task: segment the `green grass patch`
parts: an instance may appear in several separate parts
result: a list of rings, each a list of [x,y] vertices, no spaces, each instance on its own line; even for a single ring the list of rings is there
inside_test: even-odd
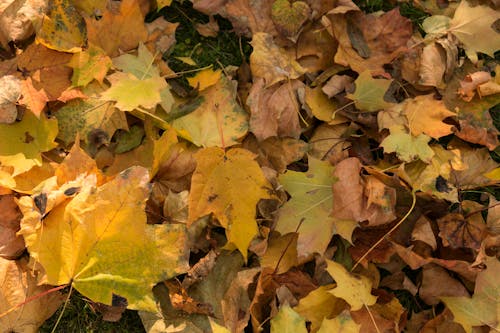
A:
[[[61,333],[116,333],[120,332],[135,333],[145,333],[140,317],[136,311],[128,310],[125,311],[120,321],[116,322],[107,322],[102,319],[102,315],[96,312],[89,301],[75,290],[73,290],[69,301],[65,309],[62,317],[55,331]],[[46,321],[40,329],[39,333],[51,333],[63,307],[61,306],[57,311],[50,319]]]

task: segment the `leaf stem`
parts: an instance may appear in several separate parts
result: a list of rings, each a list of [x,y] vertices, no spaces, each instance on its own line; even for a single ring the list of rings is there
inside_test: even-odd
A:
[[[394,226],[382,237],[373,245],[372,245],[362,257],[358,259],[354,265],[351,270],[352,271],[373,251],[376,247],[394,231],[406,220],[414,209],[415,208],[416,200],[416,196],[415,191],[411,191],[412,197],[412,203],[410,208],[406,214],[397,222],[395,226]]]
[[[70,289],[67,296],[62,309],[61,310],[56,322],[54,325],[53,329],[52,327],[51,333],[54,333],[60,321],[61,320],[68,303],[69,303],[69,299],[72,293],[73,287],[73,283],[70,283]]]

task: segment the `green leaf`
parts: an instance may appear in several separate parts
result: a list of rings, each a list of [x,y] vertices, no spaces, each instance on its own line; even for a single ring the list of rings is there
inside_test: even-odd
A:
[[[441,299],[452,312],[454,317],[454,320],[462,325],[467,333],[472,333],[472,326],[482,326],[486,325],[494,331],[500,331],[500,286],[498,282],[498,277],[500,273],[500,262],[494,257],[487,257],[486,264],[487,268],[478,274],[475,290],[472,298],[464,297],[441,297]]]
[[[354,101],[355,107],[362,111],[371,112],[376,111],[390,107],[393,103],[385,102],[384,97],[392,81],[393,80],[377,79],[373,79],[369,71],[363,71],[354,82],[356,86],[354,94],[347,94],[346,97]]]
[[[159,103],[162,101],[160,91],[168,87],[164,79],[160,77],[153,77],[141,80],[136,78],[134,75],[121,73],[118,72],[108,77],[112,84],[112,86],[101,95],[101,99],[107,101],[116,101],[116,107],[123,111],[131,111],[140,107],[147,109],[152,109]]]
[[[309,170],[306,172],[287,171],[284,175],[279,175],[279,181],[292,198],[280,208],[278,222],[276,228],[282,235],[296,231],[299,226],[297,246],[298,256],[308,256],[316,252],[322,254],[326,249],[329,242],[335,231],[335,220],[330,216],[332,209],[332,185],[335,181],[333,174],[334,167],[327,161],[323,161],[309,156]]]
[[[395,152],[400,159],[406,162],[410,162],[418,158],[425,162],[429,163],[434,155],[433,150],[428,146],[428,142],[432,139],[430,137],[424,134],[420,134],[416,137],[406,132],[403,126],[395,125],[389,128],[391,134],[384,139],[381,143],[380,146],[384,148],[384,152],[387,153]]]
[[[154,57],[144,45],[143,43],[140,43],[138,49],[138,55],[136,56],[129,54],[124,54],[120,56],[113,59],[113,65],[122,71],[128,73],[133,74],[137,79],[141,80],[150,78],[155,77],[160,77],[160,72],[156,65],[153,64],[154,60]]]
[[[291,309],[289,305],[283,305],[280,309],[277,315],[271,319],[271,333],[307,333],[307,331],[304,318],[303,318],[293,310]]]

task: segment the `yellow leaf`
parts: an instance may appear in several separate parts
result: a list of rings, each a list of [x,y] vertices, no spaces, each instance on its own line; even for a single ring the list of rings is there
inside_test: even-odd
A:
[[[411,132],[415,137],[423,133],[433,138],[437,139],[441,137],[452,133],[453,126],[442,122],[445,118],[456,116],[456,113],[449,111],[445,106],[443,101],[436,100],[431,93],[430,95],[421,95],[411,99],[406,99],[404,107],[404,113],[408,120],[408,124]]]
[[[202,91],[211,86],[217,83],[221,77],[222,72],[220,69],[215,71],[210,68],[198,72],[194,77],[187,78],[190,86],[194,88],[198,88],[199,91]]]
[[[351,311],[355,311],[360,309],[364,306],[372,305],[376,303],[377,297],[371,294],[372,284],[371,280],[364,276],[348,272],[342,265],[326,259],[327,265],[327,272],[333,277],[337,284],[336,288],[329,290],[330,293],[337,297],[344,299],[351,307]]]
[[[356,323],[348,312],[344,312],[332,319],[324,319],[322,323],[320,328],[317,333],[328,333],[332,332],[343,333],[359,333],[362,326]]]
[[[49,7],[50,9],[49,15],[44,17],[42,23],[40,31],[37,32],[37,41],[47,47],[58,51],[74,53],[80,52],[85,42],[86,36],[86,32],[84,22],[82,17],[73,5],[69,0],[52,0]]]
[[[239,139],[248,133],[248,115],[242,107],[236,102],[236,89],[235,82],[223,76],[217,83],[203,91],[200,95],[203,99],[202,103],[197,109],[190,113],[173,121],[172,125],[178,132],[182,136],[199,146],[212,147],[210,146],[228,147],[239,143]]]
[[[235,245],[246,259],[248,247],[251,241],[258,233],[257,224],[255,218],[257,202],[261,199],[272,198],[268,192],[271,186],[263,174],[258,164],[254,161],[255,155],[248,151],[240,148],[232,149],[225,153],[223,149],[214,147],[200,150],[195,156],[197,166],[192,178],[191,190],[189,200],[189,223],[191,224],[199,218],[212,213],[226,230],[229,245]]]
[[[95,176],[91,175],[86,177],[89,181],[82,183],[78,193],[71,201],[67,198],[60,204],[55,206],[42,221],[32,197],[21,197],[19,204],[24,216],[22,220],[20,233],[24,238],[31,255],[45,268],[48,283],[55,285],[72,283],[77,290],[94,301],[111,305],[113,295],[118,295],[127,299],[129,308],[155,312],[156,306],[151,288],[158,282],[172,277],[185,271],[187,267],[187,255],[185,247],[185,227],[181,225],[146,225],[145,203],[149,195],[149,176],[147,170],[141,167],[132,167],[117,175],[115,179],[99,187],[95,187]]]
[[[27,159],[35,159],[41,162],[41,153],[49,150],[57,146],[55,140],[58,130],[58,122],[54,119],[48,119],[42,115],[39,120],[32,112],[26,112],[23,118],[20,122],[16,122],[12,124],[0,124],[0,156],[13,155],[23,153]]]
[[[172,0],[156,0],[157,4],[157,9],[159,10],[163,8],[163,7],[170,6],[172,2]]]

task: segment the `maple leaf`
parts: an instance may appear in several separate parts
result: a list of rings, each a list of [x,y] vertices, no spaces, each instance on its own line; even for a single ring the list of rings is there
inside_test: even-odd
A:
[[[288,305],[283,305],[280,309],[277,315],[271,319],[271,333],[308,333],[305,325],[305,320],[298,314]]]
[[[408,120],[408,127],[413,135],[417,136],[423,133],[433,138],[437,139],[441,137],[452,133],[453,126],[444,123],[442,120],[448,117],[452,117],[456,116],[456,113],[449,111],[446,107],[443,101],[434,99],[433,95],[421,95],[411,99],[405,100],[403,108],[405,108],[403,112]]]
[[[468,1],[462,1],[456,10],[453,18],[450,22],[449,31],[459,39],[463,43],[467,55],[473,62],[477,62],[477,52],[481,52],[493,57],[494,52],[500,49],[500,40],[497,32],[491,25],[500,18],[499,12],[489,7],[482,5],[471,7]]]
[[[264,79],[257,79],[252,86],[247,100],[247,104],[250,108],[251,113],[250,120],[250,129],[259,140],[263,140],[274,136],[299,138],[301,131],[299,116],[300,109],[297,99],[297,91],[302,89],[303,83],[297,80],[290,81],[281,85],[277,84],[271,87],[265,88],[265,84]]]
[[[197,145],[207,147],[217,146],[222,147],[228,147],[239,143],[238,140],[246,134],[248,130],[248,115],[236,101],[236,88],[233,81],[222,75],[217,83],[204,90],[200,95],[203,97],[203,102],[197,109],[190,113],[173,121],[172,126],[183,136]]]
[[[432,139],[430,137],[424,134],[419,134],[418,136],[414,136],[407,132],[403,126],[396,125],[389,127],[390,133],[379,145],[384,148],[384,153],[390,153],[395,152],[400,159],[406,162],[411,162],[417,158],[425,162],[430,162],[434,154],[434,153],[427,143]]]
[[[127,51],[134,49],[142,42],[146,41],[147,37],[147,30],[144,24],[144,18],[138,2],[134,0],[125,0],[120,3],[119,12],[114,12],[106,9],[99,20],[91,18],[85,18],[89,43],[100,47],[111,57],[118,56],[118,50]]]
[[[346,305],[345,301],[332,295],[329,291],[335,286],[333,285],[324,285],[326,286],[321,286],[311,292],[306,296],[300,299],[298,305],[293,308],[299,314],[311,322],[311,331],[316,331],[322,324],[325,319],[333,317],[344,309]]]
[[[317,333],[327,333],[331,332],[348,333],[359,333],[360,331],[361,325],[357,324],[353,319],[350,314],[345,311],[339,315],[332,319],[323,319],[322,323]]]
[[[250,57],[250,65],[254,78],[263,78],[265,82],[266,86],[270,86],[277,82],[299,78],[306,71],[291,55],[287,54],[285,50],[277,46],[274,42],[272,36],[266,33],[259,32],[253,35],[252,41],[253,51]]]
[[[399,10],[396,8],[381,15],[358,13],[354,13],[348,22],[347,16],[338,14],[329,16],[329,20],[328,25],[331,26],[332,33],[339,42],[339,46],[335,56],[335,62],[345,66],[349,65],[356,72],[361,73],[368,69],[372,75],[380,75],[386,73],[382,65],[389,63],[406,49],[406,44],[412,34],[412,26],[411,21],[400,15]],[[359,54],[358,50],[369,50],[369,53]],[[352,39],[358,42],[352,43]]]
[[[43,266],[47,274],[47,283],[58,285],[71,283],[81,293],[95,301],[111,305],[113,294],[126,298],[130,308],[154,311],[156,307],[151,289],[155,283],[183,272],[187,267],[185,244],[185,228],[181,225],[146,225],[145,202],[149,194],[149,176],[146,169],[139,167],[133,167],[123,172],[110,182],[98,187],[87,185],[82,186],[79,193],[70,201],[66,201],[54,207],[43,220],[31,197],[22,197],[19,202],[24,215],[21,225],[20,233],[24,238],[31,255],[35,257]],[[87,177],[90,185],[95,176],[91,175]]]
[[[376,111],[390,107],[393,103],[385,102],[384,97],[392,81],[393,80],[377,79],[373,79],[369,71],[363,71],[354,82],[356,86],[355,90],[353,94],[347,94],[346,97],[354,101],[355,106],[362,111],[371,112]]]
[[[260,199],[271,198],[268,192],[271,186],[265,178],[259,166],[254,160],[255,155],[246,150],[237,148],[229,150],[226,154],[221,148],[204,148],[195,154],[197,166],[192,178],[192,182],[189,200],[189,225],[198,219],[212,212],[226,230],[229,245],[235,246],[247,259],[247,248],[251,241],[258,233],[257,225],[255,218],[256,204]]]
[[[138,79],[135,75],[117,72],[107,77],[107,79],[111,82],[112,86],[101,94],[101,99],[105,101],[116,101],[115,107],[123,111],[132,111],[142,106],[144,109],[151,109],[162,101],[160,91],[168,87],[164,79],[160,77],[153,77],[145,79]]]
[[[282,234],[298,231],[297,251],[300,257],[307,257],[316,252],[321,254],[325,251],[328,244],[335,231],[335,220],[330,216],[332,208],[332,185],[336,180],[332,173],[334,169],[329,162],[321,161],[313,157],[309,157],[309,170],[304,173],[302,172],[288,171],[283,175],[279,175],[279,181],[292,198],[280,208],[278,221],[275,229]],[[341,235],[349,240],[351,235]]]
[[[0,78],[0,85],[1,89],[0,96],[0,124],[9,124],[14,123],[16,119],[18,114],[16,107],[16,103],[21,95],[22,84],[20,80],[16,77],[11,75],[7,75]]]
[[[500,308],[500,292],[498,282],[498,274],[500,274],[500,264],[495,257],[488,257],[486,261],[487,269],[478,274],[474,294],[472,298],[464,297],[441,297],[441,299],[452,312],[454,316],[454,320],[462,325],[467,333],[472,333],[472,326],[482,326],[486,325],[495,331],[500,330],[499,318]]]
[[[372,284],[370,279],[361,275],[350,273],[340,264],[326,259],[328,272],[338,284],[336,288],[329,290],[329,293],[335,296],[343,299],[350,304],[352,312],[360,309],[364,306],[366,307],[375,304],[378,298],[371,294]]]
[[[111,60],[104,52],[101,48],[91,44],[86,50],[74,54],[67,66],[73,67],[72,84],[74,86],[82,86],[84,87],[90,83],[94,79],[102,84],[105,77],[112,64]]]
[[[214,71],[211,67],[198,72],[195,76],[187,78],[187,80],[190,86],[199,90],[202,91],[211,86],[217,83],[220,79],[223,71],[219,69]]]

